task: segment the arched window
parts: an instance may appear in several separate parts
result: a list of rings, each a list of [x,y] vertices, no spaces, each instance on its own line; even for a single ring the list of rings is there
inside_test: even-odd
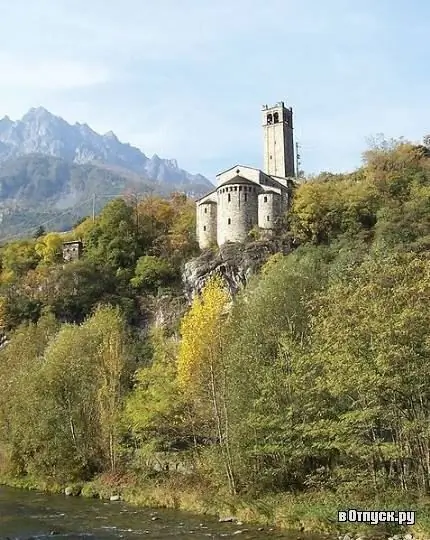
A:
[[[276,112],[275,111],[273,119],[274,123],[278,123],[279,121],[279,114],[280,113]]]
[[[228,219],[228,223],[230,226],[231,222],[231,220],[229,217]]]
[[[231,202],[231,196],[229,192],[228,197],[228,202]]]
[[[267,216],[267,221],[270,221],[270,216]]]
[[[207,213],[207,207],[204,208],[204,213]]]
[[[267,203],[267,196],[264,196],[264,202]]]
[[[206,226],[205,227],[204,225],[203,230],[206,231]]]
[[[271,124],[273,123],[273,119],[272,114],[268,114],[267,117],[267,124]]]
[[[234,189],[234,191],[237,191],[237,186],[235,186]]]

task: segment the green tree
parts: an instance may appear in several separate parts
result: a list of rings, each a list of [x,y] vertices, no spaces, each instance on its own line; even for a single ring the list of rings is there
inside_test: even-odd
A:
[[[97,343],[96,351],[93,358],[96,368],[96,376],[98,381],[97,399],[101,425],[102,439],[105,452],[109,459],[110,470],[113,474],[117,469],[117,457],[119,442],[119,422],[122,412],[127,385],[127,374],[130,369],[131,360],[129,339],[127,333],[125,321],[119,309],[111,306],[100,306],[91,318],[85,323],[84,328],[92,334]]]
[[[183,450],[195,444],[193,422],[189,428],[189,419],[193,417],[189,412],[188,402],[182,393],[178,383],[176,359],[178,345],[175,339],[167,337],[162,329],[152,328],[150,334],[150,341],[153,352],[151,364],[138,369],[135,378],[135,388],[128,398],[124,415],[124,422],[128,425],[139,448],[137,462],[141,467],[141,458],[145,460],[156,452],[160,451]]]
[[[175,271],[167,260],[152,256],[147,255],[139,258],[136,266],[135,275],[131,280],[132,286],[139,289],[145,289],[153,292],[157,291],[159,287],[168,285],[177,277]]]

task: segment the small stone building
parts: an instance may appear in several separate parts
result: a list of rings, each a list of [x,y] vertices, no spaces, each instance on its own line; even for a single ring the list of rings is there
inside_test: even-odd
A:
[[[201,250],[215,244],[220,246],[228,242],[242,242],[247,239],[250,231],[256,227],[268,233],[273,233],[279,220],[286,212],[290,204],[292,191],[294,184],[294,169],[292,110],[284,107],[284,101],[272,107],[263,106],[264,154],[265,171],[246,166],[237,165],[217,175],[217,188],[197,201],[197,237]]]
[[[80,259],[83,253],[83,245],[82,241],[69,241],[63,243],[62,252],[63,250],[63,261],[67,262],[75,260]]]

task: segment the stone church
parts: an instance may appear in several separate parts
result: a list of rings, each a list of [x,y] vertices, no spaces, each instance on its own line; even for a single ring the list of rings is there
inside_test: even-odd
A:
[[[285,214],[289,206],[295,177],[292,109],[285,106],[283,101],[272,107],[264,106],[262,111],[263,119],[264,151],[264,171],[249,166],[237,165],[217,174],[217,187],[196,202],[197,220],[197,237],[201,250],[216,244],[220,246],[228,242],[242,242],[247,239],[250,231],[256,227],[268,233],[273,232],[280,217]]]

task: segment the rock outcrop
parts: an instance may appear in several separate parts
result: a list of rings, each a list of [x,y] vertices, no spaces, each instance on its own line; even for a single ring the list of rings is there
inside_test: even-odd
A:
[[[258,241],[247,244],[226,244],[216,251],[206,250],[199,256],[186,263],[182,276],[185,294],[189,302],[193,299],[195,295],[200,293],[208,279],[216,275],[220,276],[225,283],[232,297],[246,285],[252,275],[259,271],[270,256],[278,252],[288,252],[288,248],[276,241]]]

